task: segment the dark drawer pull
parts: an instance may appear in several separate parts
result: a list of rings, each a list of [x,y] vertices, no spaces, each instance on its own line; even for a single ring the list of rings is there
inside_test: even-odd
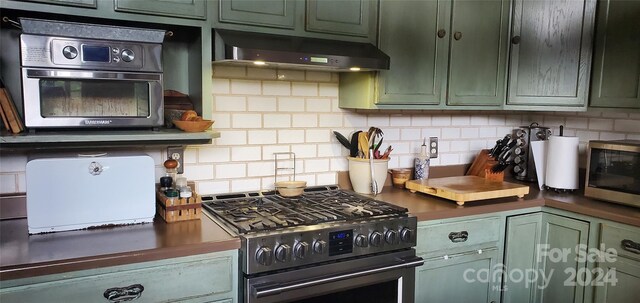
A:
[[[144,287],[140,284],[135,284],[128,286],[124,287],[120,287],[110,288],[105,291],[103,295],[110,302],[123,302],[132,301],[137,299],[141,296],[143,291],[144,291]]]
[[[454,243],[463,242],[467,241],[468,237],[468,232],[466,231],[463,231],[459,232],[451,232],[448,236],[450,240]]]
[[[631,240],[626,239],[621,241],[621,245],[624,250],[631,252],[635,254],[640,254],[640,243],[635,242]]]

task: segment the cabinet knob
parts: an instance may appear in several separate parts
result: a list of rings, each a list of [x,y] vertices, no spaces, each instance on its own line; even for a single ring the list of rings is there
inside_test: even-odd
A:
[[[456,40],[460,40],[462,37],[462,33],[460,32],[455,32],[454,35],[454,39]]]
[[[513,36],[511,40],[512,44],[519,44],[521,39],[520,36]]]
[[[446,33],[446,30],[445,29],[441,29],[437,31],[437,35],[440,39],[441,38],[445,37]]]
[[[141,296],[143,291],[144,291],[144,287],[140,284],[133,284],[133,285],[122,287],[108,288],[102,295],[110,302],[119,302],[132,301],[137,299]]]

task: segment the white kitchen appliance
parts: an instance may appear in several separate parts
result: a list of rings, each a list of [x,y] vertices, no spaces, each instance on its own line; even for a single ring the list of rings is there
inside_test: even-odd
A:
[[[62,156],[31,159],[26,166],[27,204],[27,217],[29,234],[63,231],[111,225],[119,225],[152,222],[155,212],[155,172],[153,159],[145,154],[105,154]]]

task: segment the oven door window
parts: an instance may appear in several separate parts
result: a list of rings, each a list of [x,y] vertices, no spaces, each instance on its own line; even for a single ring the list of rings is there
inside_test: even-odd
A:
[[[591,159],[589,167],[589,182],[588,186],[592,187],[633,194],[640,194],[640,170],[636,169],[640,166],[640,154],[631,152],[603,149],[597,149],[593,148],[591,151]]]
[[[399,283],[396,279],[391,281],[369,285],[347,290],[315,297],[291,302],[296,303],[324,303],[328,302],[335,303],[369,303],[373,302],[380,303],[395,303],[399,302],[398,289]]]
[[[78,80],[66,79],[39,79],[41,113],[42,117],[148,117],[150,113],[150,93],[149,82],[134,81],[82,79]]]

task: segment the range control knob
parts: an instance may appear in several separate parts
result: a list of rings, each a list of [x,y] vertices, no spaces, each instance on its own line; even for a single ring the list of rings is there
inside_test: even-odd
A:
[[[267,247],[261,247],[257,250],[256,255],[256,260],[259,264],[267,266],[271,265],[273,261],[273,253],[271,249]]]
[[[290,260],[291,258],[291,248],[289,245],[285,244],[280,244],[282,245],[277,246],[275,252],[275,257],[277,261],[281,262],[285,262]]]
[[[411,242],[412,236],[413,236],[413,232],[411,229],[407,228],[403,228],[400,232],[400,237],[401,241],[406,242]]]
[[[390,229],[385,232],[385,242],[389,244],[394,244],[397,242],[398,238],[398,231],[391,229]]]
[[[375,231],[371,233],[369,237],[369,241],[372,246],[380,246],[382,243],[382,235],[380,232],[376,231]]]
[[[313,249],[316,254],[321,254],[325,253],[327,249],[327,245],[326,241],[322,240],[317,240],[313,245]]]
[[[360,234],[356,236],[355,241],[355,245],[359,247],[367,247],[368,245],[367,237],[364,235]]]
[[[122,60],[126,62],[130,62],[134,60],[135,56],[134,52],[132,50],[128,49],[123,49],[121,55]]]
[[[63,56],[68,59],[74,59],[76,58],[78,54],[78,50],[73,46],[65,46],[62,50]]]
[[[294,253],[295,257],[299,259],[303,259],[306,257],[309,250],[309,245],[307,242],[301,241],[294,245]]]

